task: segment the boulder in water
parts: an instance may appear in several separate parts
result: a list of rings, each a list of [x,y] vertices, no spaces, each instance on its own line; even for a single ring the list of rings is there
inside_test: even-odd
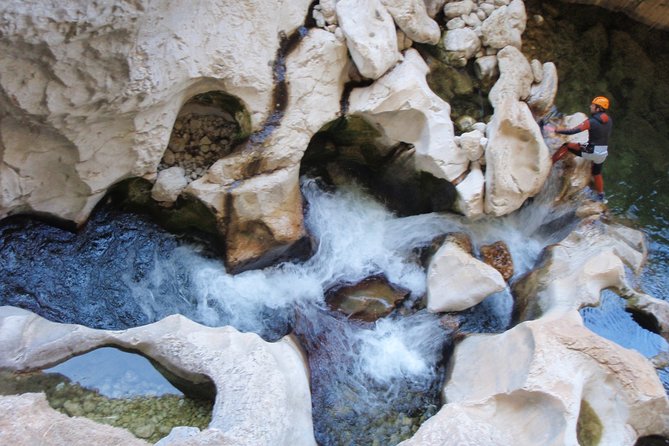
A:
[[[391,313],[401,301],[409,295],[410,291],[394,286],[382,277],[370,277],[356,284],[339,287],[328,291],[326,299],[330,306],[352,318],[368,322],[372,322]]]
[[[484,203],[485,181],[481,167],[478,162],[471,162],[470,169],[463,180],[456,184],[457,197],[454,208],[464,214],[469,219],[473,221],[478,219],[484,216]]]
[[[492,120],[488,125],[488,143],[485,154],[486,164],[485,180],[486,184],[485,209],[486,214],[497,216],[508,214],[520,208],[526,199],[539,193],[550,172],[551,164],[548,148],[545,143],[539,127],[526,103],[509,96],[502,102],[498,103]]]
[[[166,169],[159,172],[155,183],[152,189],[151,194],[152,198],[156,201],[170,205],[175,202],[179,195],[187,185],[187,180],[185,176],[185,172],[183,168],[178,166],[174,166]]]
[[[457,345],[451,359],[452,373],[443,390],[444,405],[438,414],[424,424],[411,439],[404,442],[400,446],[435,446],[444,444],[503,445],[533,446],[537,444],[555,446],[583,444],[586,426],[601,436],[598,444],[615,445],[632,445],[639,437],[651,435],[668,435],[669,401],[651,363],[637,352],[623,348],[594,334],[585,327],[579,314],[574,310],[560,315],[523,323],[500,335],[470,335]]]
[[[540,265],[515,283],[513,288],[515,299],[515,318],[520,321],[538,318],[549,313],[561,313],[599,304],[602,289],[612,288],[623,296],[635,294],[626,277],[625,264],[635,271],[639,271],[645,259],[646,253],[643,233],[614,224],[604,222],[596,216],[582,221],[569,236],[557,244],[549,246],[545,251]]]
[[[27,311],[12,307],[0,307],[0,367],[15,371],[37,370],[57,364],[73,356],[106,345],[139,352],[157,362],[171,373],[194,383],[213,382],[216,387],[216,397],[210,426],[188,444],[209,444],[205,440],[212,437],[226,437],[231,441],[214,443],[242,446],[255,446],[259,444],[288,444],[315,445],[311,412],[311,402],[306,359],[293,337],[286,337],[277,342],[265,342],[256,334],[239,332],[231,327],[210,328],[197,324],[180,315],[173,315],[155,323],[127,330],[118,331],[89,329],[83,326],[53,323]],[[58,444],[70,444],[69,438],[76,438],[77,432],[72,431]],[[26,418],[23,423],[12,424],[14,430],[33,424]],[[5,435],[20,435],[17,430]]]
[[[427,308],[434,312],[441,312],[462,311],[474,306],[493,293],[503,290],[506,285],[503,277],[496,269],[475,258],[467,248],[468,237],[456,234],[448,237],[433,257],[428,268],[427,277],[428,284],[427,295]]]
[[[502,274],[505,281],[508,281],[514,275],[514,266],[512,257],[508,247],[504,241],[498,241],[488,245],[480,246],[480,252],[484,262],[493,267]]]

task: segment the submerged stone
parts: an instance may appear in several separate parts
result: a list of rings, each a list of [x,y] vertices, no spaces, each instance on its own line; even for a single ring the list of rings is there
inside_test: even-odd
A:
[[[96,422],[126,429],[138,438],[142,438],[154,443],[167,434],[173,427],[187,425],[205,429],[211,421],[213,402],[174,395],[115,398],[110,398],[99,393],[99,391],[83,387],[60,374],[36,372],[17,374],[3,371],[0,375],[0,395],[17,395],[44,392],[51,407],[70,417],[84,417]]]
[[[326,298],[331,307],[355,319],[372,322],[391,313],[401,301],[409,295],[410,291],[393,285],[381,277],[371,277],[353,285],[348,285],[336,288],[329,291]]]

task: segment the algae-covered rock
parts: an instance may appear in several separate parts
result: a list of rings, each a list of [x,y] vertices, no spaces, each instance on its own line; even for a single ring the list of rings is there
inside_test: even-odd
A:
[[[602,437],[603,424],[591,406],[586,400],[582,400],[576,429],[578,442],[580,446],[595,446],[599,445]]]

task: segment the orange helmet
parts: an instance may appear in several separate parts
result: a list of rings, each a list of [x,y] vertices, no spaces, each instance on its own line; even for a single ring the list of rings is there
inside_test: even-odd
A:
[[[598,96],[593,99],[591,103],[600,107],[606,111],[609,107],[609,101],[606,97],[602,96]]]

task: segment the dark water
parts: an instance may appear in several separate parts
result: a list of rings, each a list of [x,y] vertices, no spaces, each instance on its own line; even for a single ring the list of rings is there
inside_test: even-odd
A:
[[[633,153],[633,148],[621,148],[619,152],[614,152],[611,157],[620,157],[607,166],[607,190],[610,208],[615,217],[625,224],[643,231],[646,236],[648,248],[648,261],[639,277],[630,276],[630,281],[635,284],[635,288],[659,299],[669,300],[669,172],[658,172],[648,168],[645,161]],[[669,345],[664,338],[639,326],[625,310],[624,301],[612,292],[603,292],[601,307],[581,310],[586,326],[598,334],[627,348],[637,350],[646,357],[651,358],[661,352],[669,350]],[[669,368],[659,369],[658,374],[669,395]],[[621,163],[621,159],[627,160],[627,164]]]
[[[658,171],[650,168],[646,160],[634,154],[632,149],[621,148],[620,158],[628,162],[623,165],[620,159],[608,166],[607,177],[609,196],[609,205],[612,210],[625,224],[640,229],[646,234],[649,251],[648,262],[640,278],[640,286],[649,294],[655,297],[665,299],[669,298],[669,171]],[[657,147],[656,151],[665,151],[668,147]]]
[[[437,316],[422,312],[403,318],[403,325],[415,328],[411,331],[397,331],[389,326],[384,333],[384,326],[347,320],[343,316],[321,311],[310,311],[307,317],[297,318],[296,333],[308,353],[316,441],[321,445],[337,445],[396,444],[414,434],[424,420],[435,414],[440,406],[440,390],[444,375],[444,361],[451,343],[448,333],[437,324]],[[398,349],[405,349],[405,344],[422,344],[420,350],[427,353],[424,358],[413,357],[409,350],[402,361],[396,361]],[[368,336],[373,336],[375,341],[369,342]],[[367,361],[374,364],[360,364]],[[395,336],[404,338],[393,340]]]
[[[146,280],[154,273],[156,259],[169,256],[182,242],[146,219],[131,214],[102,209],[95,213],[83,231],[75,234],[36,220],[21,217],[6,219],[0,226],[0,243],[2,280],[0,280],[0,304],[24,308],[53,321],[79,324],[102,329],[123,329],[148,324],[174,313],[185,311],[194,304],[178,288],[179,281],[187,284],[188,280],[177,267],[172,272],[175,280],[162,282],[163,286],[156,289],[153,298],[163,304],[154,306],[148,313],[139,299],[127,298],[133,295],[133,285]]]
[[[669,156],[669,101],[669,32],[648,27],[621,13],[613,12],[594,6],[526,0],[528,25],[523,37],[523,50],[530,60],[553,61],[556,65],[560,82],[555,103],[562,112],[569,114],[579,111],[587,113],[590,99],[601,94],[611,99],[610,113],[614,123],[609,152],[603,171],[605,186],[611,212],[621,223],[642,230],[647,237],[649,251],[648,262],[643,272],[635,281],[636,288],[657,298],[669,300]],[[656,335],[639,328],[624,310],[622,301],[611,293],[604,293],[602,308],[583,310],[586,324],[599,334],[651,357],[659,348],[667,350],[666,343]],[[667,388],[667,370],[659,372]],[[533,20],[538,14],[545,20],[540,23]]]
[[[0,222],[0,304],[25,308],[55,322],[80,324],[102,329],[124,329],[157,321],[170,314],[179,313],[208,326],[232,325],[241,330],[257,332],[269,340],[277,339],[294,329],[309,354],[316,434],[322,445],[359,444],[395,444],[408,437],[437,409],[450,331],[442,328],[436,315],[410,315],[378,324],[360,325],[321,308],[323,293],[334,280],[345,280],[353,275],[381,273],[424,285],[424,273],[414,260],[401,260],[394,255],[396,244],[373,238],[368,245],[357,238],[369,230],[369,223],[347,228],[332,218],[311,215],[321,208],[351,223],[357,214],[341,216],[352,208],[364,210],[361,219],[386,221],[392,214],[360,195],[354,203],[345,195],[337,199],[319,191],[320,205],[310,201],[308,220],[324,223],[311,231],[323,233],[318,253],[307,262],[230,275],[219,260],[208,256],[197,240],[171,234],[141,216],[107,208],[98,208],[84,229],[75,234],[29,218],[12,218]],[[429,227],[422,243],[427,243],[435,237]],[[358,243],[355,252],[349,249],[350,243]]]

